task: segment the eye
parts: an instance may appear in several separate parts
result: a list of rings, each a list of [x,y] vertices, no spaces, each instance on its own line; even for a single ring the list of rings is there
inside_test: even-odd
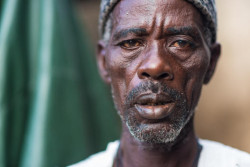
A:
[[[184,49],[193,48],[194,46],[194,44],[192,42],[184,40],[179,40],[174,42],[169,46],[174,47],[180,49]]]
[[[132,40],[127,40],[122,42],[118,44],[119,46],[125,49],[135,49],[143,45],[142,42],[142,41],[134,39],[130,39]]]

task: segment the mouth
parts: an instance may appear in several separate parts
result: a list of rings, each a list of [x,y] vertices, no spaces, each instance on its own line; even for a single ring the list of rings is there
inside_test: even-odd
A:
[[[172,109],[174,106],[174,100],[167,95],[165,94],[145,94],[147,95],[142,95],[137,98],[134,105],[140,116],[147,119],[152,120],[157,120],[162,119],[166,117],[171,113]]]

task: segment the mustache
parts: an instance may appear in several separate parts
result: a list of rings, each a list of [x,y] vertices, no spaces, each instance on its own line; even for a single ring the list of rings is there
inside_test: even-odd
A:
[[[174,101],[185,101],[185,97],[184,94],[174,89],[169,87],[167,84],[163,83],[155,83],[151,81],[147,81],[141,83],[130,91],[128,94],[127,98],[126,96],[126,101],[125,103],[127,107],[133,105],[134,102],[136,98],[142,94],[146,93],[159,94],[165,94],[169,97]]]

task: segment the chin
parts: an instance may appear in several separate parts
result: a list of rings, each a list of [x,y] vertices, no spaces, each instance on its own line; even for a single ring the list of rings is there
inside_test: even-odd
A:
[[[173,118],[171,118],[171,116],[168,118],[152,122],[153,121],[143,121],[137,117],[136,112],[130,111],[131,112],[126,112],[130,114],[128,114],[123,117],[122,118],[128,129],[131,135],[138,141],[142,143],[170,145],[176,142],[176,141],[184,127],[186,126],[193,114],[183,115],[177,117],[177,115],[173,116]],[[188,112],[183,112],[186,113]]]
[[[180,133],[181,129],[175,129],[171,128],[171,129],[163,127],[161,128],[159,128],[154,125],[143,125],[143,127],[141,127],[137,128],[129,125],[129,122],[127,125],[130,132],[133,137],[142,143],[155,144],[169,144],[174,142]]]

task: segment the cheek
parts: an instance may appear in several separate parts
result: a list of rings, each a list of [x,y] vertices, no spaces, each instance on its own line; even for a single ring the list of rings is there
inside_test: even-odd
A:
[[[107,64],[108,70],[111,80],[112,91],[114,100],[116,104],[116,107],[120,110],[118,111],[122,111],[123,106],[124,106],[127,95],[131,88],[133,88],[133,81],[136,75],[136,70],[137,66],[136,65],[136,61],[133,61],[133,63],[128,61],[124,61],[124,59],[121,54],[117,54],[113,51],[107,58]]]
[[[116,67],[110,66],[109,72],[111,80],[112,94],[114,101],[114,102],[116,106],[119,111],[121,110],[125,95],[126,89],[126,84],[124,83],[124,79],[125,79],[123,75],[124,73],[122,72],[123,70]]]
[[[184,66],[187,72],[187,80],[185,83],[185,90],[189,106],[190,106],[190,109],[194,109],[196,106],[198,102],[203,84],[204,79],[206,72],[208,68],[209,62],[209,57],[205,54],[198,54],[200,55],[205,55],[203,56],[198,56],[193,58]]]

